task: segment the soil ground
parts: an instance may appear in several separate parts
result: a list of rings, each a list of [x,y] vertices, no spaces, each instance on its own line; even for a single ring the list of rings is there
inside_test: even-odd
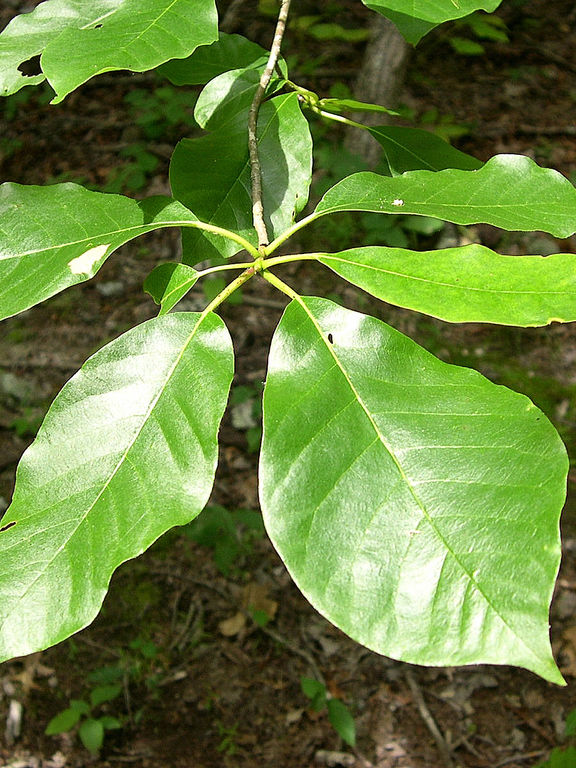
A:
[[[118,570],[101,613],[93,625],[53,649],[0,666],[0,763],[3,768],[50,768],[131,765],[141,768],[237,768],[345,766],[360,768],[532,768],[564,741],[565,718],[576,706],[576,507],[572,476],[564,522],[564,557],[551,615],[553,647],[569,685],[556,688],[527,672],[506,667],[418,668],[377,656],[353,642],[321,618],[301,596],[265,537],[243,531],[243,550],[225,575],[217,565],[213,550],[180,531],[169,532],[146,554]],[[576,174],[576,139],[573,119],[576,97],[576,57],[572,31],[576,15],[572,2],[511,2],[498,13],[509,27],[509,43],[485,42],[486,56],[455,55],[448,38],[463,32],[450,26],[431,33],[414,53],[402,101],[417,122],[453,136],[458,146],[484,159],[499,152],[523,152],[569,176]],[[0,335],[0,504],[11,497],[16,464],[55,393],[91,353],[136,323],[155,315],[155,307],[141,289],[143,278],[157,262],[178,257],[178,233],[165,231],[124,247],[94,279],[4,323]],[[36,183],[83,179],[86,184],[142,194],[167,193],[167,168],[171,145],[188,132],[186,112],[154,138],[137,118],[151,106],[130,107],[128,93],[153,91],[153,77],[118,74],[94,80],[58,107],[47,107],[41,91],[10,100],[0,119],[1,180]],[[576,456],[576,331],[570,326],[523,330],[471,325],[455,327],[373,303],[320,271],[308,268],[296,278],[304,293],[335,293],[346,306],[374,312],[447,361],[474,366],[494,380],[529,394],[559,427],[572,456]],[[233,334],[237,356],[236,385],[255,397],[265,377],[266,349],[285,301],[266,284],[251,283],[244,292],[242,306],[225,305],[221,312]],[[228,413],[222,426],[220,463],[211,505],[257,511],[257,454],[252,451],[255,405]],[[72,733],[44,736],[45,725],[73,699],[86,699],[99,680],[114,680],[122,686],[120,695],[97,711],[122,719],[123,728],[108,732],[101,755],[92,758]],[[299,32],[288,46],[298,82],[326,93],[338,80],[352,85],[363,44],[332,39],[312,46],[327,52],[306,66],[310,41]],[[321,676],[330,692],[344,701],[354,716],[359,737],[356,749],[344,745],[323,712],[313,713],[300,689],[300,676]],[[440,237],[478,240],[509,253],[576,252],[575,240],[559,241],[540,235],[505,237],[489,228],[447,229]],[[372,16],[359,2],[342,2],[342,15],[334,18],[348,28],[367,29]],[[243,33],[265,43],[270,37],[271,21],[254,13],[247,0]],[[274,619],[262,628],[244,615],[243,606],[256,602]],[[14,0],[2,0],[0,27],[25,6]],[[144,143],[153,158],[126,169]],[[342,134],[316,130],[322,148]],[[188,309],[206,300],[200,291],[186,300]],[[315,4],[303,2],[297,13],[317,12]]]

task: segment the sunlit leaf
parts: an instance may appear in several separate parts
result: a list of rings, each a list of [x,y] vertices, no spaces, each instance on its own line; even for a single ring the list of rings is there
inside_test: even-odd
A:
[[[564,446],[547,418],[525,397],[491,383],[475,371],[443,363],[405,336],[376,319],[344,309],[322,298],[308,298],[289,304],[272,341],[264,398],[264,430],[260,470],[260,493],[266,529],[300,590],[323,615],[365,646],[396,659],[427,665],[512,664],[530,669],[550,681],[563,682],[550,651],[548,611],[560,558],[558,519],[564,501],[568,463]]]
[[[92,77],[106,71],[124,69],[140,72],[151,69],[170,59],[187,57],[199,46],[208,44],[217,39],[217,15],[214,0],[46,0],[31,12],[16,17],[0,35],[0,95],[6,95],[16,92],[26,85],[35,85],[47,79],[57,94],[54,103],[60,102],[65,96]],[[40,55],[39,75],[25,76],[19,68],[23,63]]]
[[[568,322],[576,320],[576,254],[556,254],[545,257],[535,256],[502,256],[479,244],[460,247],[422,252],[374,246],[353,249],[333,254],[319,254],[318,259],[347,280],[386,302],[418,311],[452,322],[484,322],[528,327],[546,325],[553,321]]]
[[[169,198],[155,197],[139,201],[121,196],[89,191],[79,185],[67,183],[43,187],[7,183],[0,186],[0,319],[14,315],[73,285],[86,281],[96,273],[110,254],[125,243],[141,235],[159,228],[184,225],[195,226],[198,218],[180,203]]]
[[[217,435],[233,372],[233,352],[230,338],[221,320],[215,314],[177,313],[153,319],[127,332],[92,356],[57,396],[36,438],[19,465],[13,501],[0,524],[0,661],[51,646],[90,623],[100,608],[113,571],[123,562],[140,554],[168,529],[188,522],[200,513],[211,492],[217,460]]]
[[[510,230],[542,230],[561,238],[570,237],[576,230],[576,189],[566,178],[556,171],[540,167],[529,158],[521,155],[499,155],[492,158],[478,170],[411,171],[394,178],[367,172],[357,173],[342,180],[326,193],[316,208],[318,214],[355,210],[385,213],[419,214],[462,224],[486,223]]]

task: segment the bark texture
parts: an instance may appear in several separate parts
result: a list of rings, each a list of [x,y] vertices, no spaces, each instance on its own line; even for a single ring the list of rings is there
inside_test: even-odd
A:
[[[376,16],[374,23],[374,33],[367,46],[361,70],[355,85],[355,98],[361,101],[376,103],[391,108],[396,105],[403,87],[407,65],[410,53],[410,47],[393,24],[382,16]],[[381,152],[380,146],[367,132],[351,129],[346,141],[346,146],[349,151],[361,155],[370,167],[374,167],[378,162]],[[380,113],[364,113],[357,119],[362,123],[372,125],[381,125],[389,121],[387,116]]]

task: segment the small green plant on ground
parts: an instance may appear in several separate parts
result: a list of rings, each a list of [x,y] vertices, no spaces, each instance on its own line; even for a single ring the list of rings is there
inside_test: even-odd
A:
[[[101,706],[116,699],[122,693],[122,685],[114,684],[96,686],[90,691],[89,700],[71,700],[68,707],[55,716],[49,723],[45,730],[45,735],[55,735],[71,732],[77,728],[78,737],[86,749],[93,754],[97,754],[103,746],[106,731],[115,730],[122,728],[122,720],[107,714],[98,715],[98,711]]]
[[[347,745],[354,746],[356,742],[356,734],[355,723],[352,715],[347,707],[340,699],[330,696],[324,683],[316,679],[303,676],[301,679],[301,689],[304,694],[310,701],[311,708],[315,712],[320,712],[323,710],[327,710],[329,720],[332,726]]]
[[[280,53],[291,1],[268,2],[279,14],[269,52],[240,35],[219,34],[214,0],[44,0],[33,12],[16,17],[0,35],[0,94],[9,95],[47,80],[58,103],[96,74],[117,69],[156,70],[176,86],[202,84],[193,115],[204,134],[178,142],[169,167],[172,195],[140,199],[95,192],[71,183],[43,187],[7,183],[0,188],[0,318],[9,318],[93,276],[121,244],[165,226],[182,228],[183,263],[159,263],[144,285],[159,306],[158,316],[131,329],[92,355],[60,392],[20,464],[11,505],[0,522],[0,661],[46,648],[88,625],[99,611],[115,568],[144,551],[169,528],[190,523],[206,507],[215,478],[219,428],[234,374],[233,343],[217,309],[245,284],[272,286],[289,301],[272,340],[263,395],[260,497],[266,531],[299,588],[321,614],[365,646],[397,659],[425,665],[516,664],[563,685],[550,645],[548,612],[560,559],[559,517],[565,497],[569,458],[555,428],[527,397],[495,384],[470,368],[446,364],[385,323],[318,296],[303,296],[281,278],[282,266],[314,262],[380,300],[452,323],[481,322],[528,328],[576,320],[576,255],[567,253],[510,257],[478,244],[425,251],[379,244],[301,253],[295,235],[341,214],[421,217],[463,225],[485,223],[511,231],[542,231],[562,239],[576,232],[576,190],[564,176],[520,155],[498,155],[483,163],[425,130],[394,125],[367,126],[346,116],[350,111],[395,114],[385,106],[314,93],[294,82]],[[330,186],[314,208],[305,212],[312,176],[313,142],[308,121],[334,121],[369,133],[384,149],[380,172],[354,171]],[[363,0],[364,5],[390,19],[412,44],[440,23],[498,7],[499,0],[391,0]],[[172,311],[197,281],[217,275],[228,280],[200,312]],[[26,75],[27,63],[39,57],[39,70]]]

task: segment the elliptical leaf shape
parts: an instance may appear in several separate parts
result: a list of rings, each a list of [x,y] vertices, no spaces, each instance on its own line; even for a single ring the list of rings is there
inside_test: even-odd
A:
[[[430,251],[412,251],[405,249],[370,246],[352,249],[332,254],[315,254],[319,261],[350,282],[386,302],[421,312],[451,322],[479,322],[530,327],[546,325],[554,321],[567,322],[576,320],[576,254],[555,254],[548,256],[503,256],[483,246],[473,245]]]
[[[233,374],[233,352],[230,337],[222,321],[215,314],[176,313],[153,319],[130,330],[92,356],[57,396],[36,438],[19,465],[13,501],[2,521],[0,536],[0,661],[47,648],[92,622],[100,607],[113,572],[123,562],[140,554],[170,527],[187,523],[199,514],[210,496],[217,462],[217,435]]]
[[[519,665],[557,683],[563,683],[552,657],[548,635],[548,609],[560,560],[559,517],[564,498],[568,463],[564,446],[547,418],[525,397],[493,384],[475,371],[442,363],[398,331],[373,318],[341,308],[323,298],[303,298],[287,307],[272,342],[264,396],[264,428],[260,470],[260,493],[266,528],[272,541],[302,592],[323,615],[359,642],[380,653],[412,663],[432,665],[487,663]]]
[[[477,170],[448,169],[435,172],[424,170],[411,171],[392,178],[368,172],[357,173],[347,177],[328,190],[316,208],[316,214],[323,215],[339,211],[369,211],[387,214],[414,214],[433,217],[460,224],[488,223],[505,229],[524,231],[541,230],[562,238],[570,237],[576,230],[576,189],[566,178],[556,171],[540,167],[528,157],[517,155],[496,155]]]

